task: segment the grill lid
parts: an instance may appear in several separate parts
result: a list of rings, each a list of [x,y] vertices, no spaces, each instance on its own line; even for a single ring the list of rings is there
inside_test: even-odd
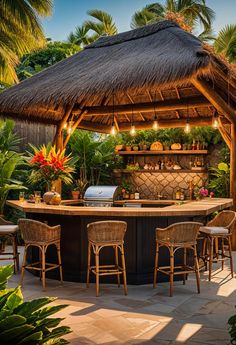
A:
[[[118,193],[118,186],[90,186],[86,191],[84,196],[84,200],[87,201],[96,201],[94,200],[103,201],[112,201],[116,200]]]

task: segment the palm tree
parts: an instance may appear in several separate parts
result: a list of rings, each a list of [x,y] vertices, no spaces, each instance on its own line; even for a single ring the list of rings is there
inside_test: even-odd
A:
[[[199,24],[203,25],[205,31],[209,30],[213,21],[215,14],[213,10],[206,6],[205,0],[166,0],[165,6],[159,3],[153,3],[148,5],[141,10],[135,13],[132,18],[131,27],[134,28],[160,21],[164,19],[167,19],[175,21],[186,30],[190,31]]]
[[[14,68],[22,55],[29,52],[33,49],[43,46],[45,43],[45,39],[42,27],[39,21],[39,16],[47,16],[51,14],[52,8],[52,0],[39,0],[35,1],[29,0],[1,0],[0,15],[0,82],[3,83],[11,84],[18,81],[16,73]]]
[[[84,22],[81,26],[76,27],[75,32],[71,32],[67,38],[68,42],[76,44],[83,47],[95,41],[103,35],[115,35],[118,31],[116,26],[111,15],[106,12],[100,10],[94,9],[95,10],[90,10],[86,13],[96,20],[88,20]],[[93,33],[90,36],[89,33]]]
[[[236,24],[229,24],[231,25],[226,25],[219,33],[214,43],[214,47],[217,53],[224,53],[224,55],[228,58],[229,62],[236,63]]]

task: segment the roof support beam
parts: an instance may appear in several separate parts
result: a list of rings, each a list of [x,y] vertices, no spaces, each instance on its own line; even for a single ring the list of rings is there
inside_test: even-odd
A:
[[[195,78],[194,77],[191,81],[194,86],[205,96],[218,111],[220,113],[226,117],[231,123],[236,123],[236,116],[234,111],[223,99],[219,94],[215,92],[215,90],[211,88],[207,82],[201,79]]]
[[[78,127],[82,129],[90,130],[99,132],[104,133],[110,133],[110,126],[106,125],[98,124],[88,121],[86,121],[84,116],[84,119],[83,119]],[[185,127],[186,123],[186,119],[171,119],[169,120],[162,120],[158,121],[160,128],[184,127]],[[208,126],[212,124],[212,117],[207,117],[209,118],[195,118],[188,120],[190,121],[190,125],[195,126]],[[153,121],[147,121],[143,122],[134,122],[135,127],[137,130],[142,129],[152,129],[153,123]],[[130,129],[130,123],[119,123],[119,131],[129,131]]]
[[[153,112],[155,106],[156,112],[175,111],[179,109],[186,109],[189,107],[206,107],[212,104],[207,100],[202,97],[195,97],[193,98],[184,99],[176,100],[172,100],[156,102],[140,103],[134,104],[130,104],[116,105],[114,108],[115,114],[132,114],[132,112]],[[87,112],[86,116],[94,116],[101,115],[101,116],[113,114],[113,107],[111,106],[96,106],[92,107],[86,107]],[[75,113],[75,109],[73,109],[73,113]]]

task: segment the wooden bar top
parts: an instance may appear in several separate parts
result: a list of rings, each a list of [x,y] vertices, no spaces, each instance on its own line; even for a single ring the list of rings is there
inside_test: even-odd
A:
[[[177,202],[173,205],[162,207],[146,207],[142,208],[130,207],[93,207],[75,206],[63,204],[56,206],[47,205],[43,203],[39,204],[33,204],[26,201],[22,202],[8,199],[7,204],[26,213],[43,213],[70,216],[90,216],[131,217],[153,217],[157,216],[161,217],[172,216],[206,216],[216,211],[219,211],[231,207],[233,204],[233,200],[228,198],[207,198],[197,201],[193,201]],[[156,200],[161,204],[163,204],[163,200]],[[169,202],[173,202],[173,200],[169,200]]]

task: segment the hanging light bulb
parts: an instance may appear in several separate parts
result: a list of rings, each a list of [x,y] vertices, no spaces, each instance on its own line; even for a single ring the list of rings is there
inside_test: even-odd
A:
[[[67,131],[68,134],[72,134],[74,121],[69,121]]]
[[[185,129],[184,127],[184,132],[187,134],[189,134],[191,130],[190,124],[188,118],[186,121]]]
[[[152,127],[153,129],[153,130],[157,131],[159,128],[159,124],[157,118],[157,116],[155,115]]]
[[[117,130],[115,126],[114,122],[113,122],[111,127],[110,134],[114,136],[117,134]]]
[[[66,121],[63,127],[64,130],[68,129],[67,128],[67,123]]]
[[[133,124],[131,125],[130,134],[131,136],[135,136],[136,132],[135,126]]]
[[[212,127],[215,129],[217,129],[219,126],[218,114],[216,110],[215,112],[212,120]]]

